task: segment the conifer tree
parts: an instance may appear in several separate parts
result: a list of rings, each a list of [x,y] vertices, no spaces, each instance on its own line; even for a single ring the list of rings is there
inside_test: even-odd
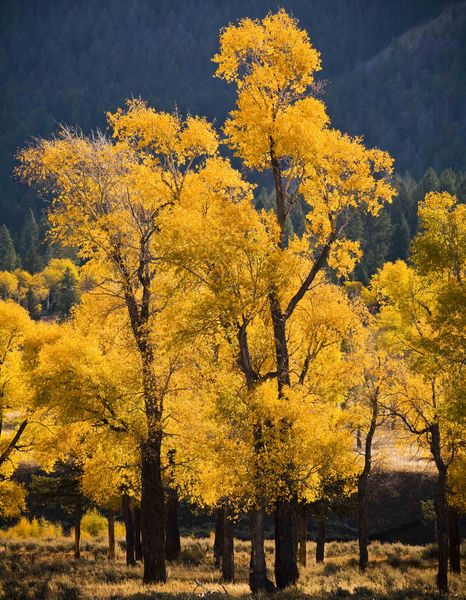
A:
[[[19,247],[20,251],[21,262],[24,268],[31,273],[34,273],[40,270],[41,265],[40,250],[40,235],[39,228],[33,210],[29,209],[30,210],[26,213],[20,237],[20,243]]]
[[[0,270],[5,271],[11,271],[15,269],[17,265],[17,257],[15,247],[9,231],[5,224],[0,227]]]
[[[63,319],[69,316],[71,308],[75,305],[78,299],[78,296],[76,288],[76,280],[71,270],[67,267],[57,287],[55,299],[57,312],[61,319]]]

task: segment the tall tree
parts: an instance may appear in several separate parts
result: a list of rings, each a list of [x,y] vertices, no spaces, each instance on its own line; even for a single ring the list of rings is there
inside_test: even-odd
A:
[[[462,374],[465,358],[465,294],[464,281],[466,269],[466,208],[448,193],[429,193],[419,207],[420,231],[413,243],[412,268],[400,261],[386,266],[374,279],[373,286],[378,293],[382,308],[380,315],[380,327],[391,350],[406,357],[408,367],[400,370],[393,378],[400,389],[390,410],[400,418],[407,430],[418,437],[420,445],[428,450],[437,471],[434,501],[438,548],[438,562],[437,585],[441,593],[448,592],[448,483],[449,471],[462,444],[466,419],[464,408],[464,378]]]
[[[238,25],[230,25],[221,33],[219,53],[213,59],[218,65],[216,75],[237,85],[237,103],[224,127],[228,142],[247,167],[269,172],[273,176],[277,225],[279,229],[278,247],[285,254],[287,247],[287,221],[301,194],[311,209],[303,239],[303,249],[311,259],[307,273],[303,273],[301,282],[293,292],[284,298],[273,285],[269,291],[269,305],[275,346],[278,397],[284,399],[291,382],[291,372],[287,325],[297,307],[322,269],[329,265],[342,274],[350,272],[360,254],[358,244],[341,238],[353,211],[361,209],[377,216],[384,202],[391,199],[394,192],[384,177],[392,171],[392,160],[386,153],[376,150],[366,150],[362,143],[330,128],[324,105],[312,95],[317,89],[314,78],[320,67],[319,53],[312,46],[308,36],[283,9],[260,20],[243,19]],[[275,523],[275,571],[277,586],[282,588],[295,583],[298,578],[295,507],[293,485],[291,481],[286,497],[277,503]],[[286,469],[282,475],[285,481],[290,478]]]
[[[163,411],[165,394],[174,369],[173,363],[160,361],[160,352],[164,340],[153,325],[170,296],[160,264],[156,238],[162,226],[164,216],[180,199],[186,185],[194,185],[206,158],[216,153],[218,144],[216,136],[210,125],[203,119],[190,117],[184,122],[179,116],[155,111],[140,101],[128,101],[128,108],[107,116],[113,131],[114,142],[102,136],[87,138],[64,129],[56,139],[51,141],[40,140],[36,146],[21,153],[19,172],[30,181],[52,187],[54,199],[50,217],[56,239],[66,246],[77,246],[82,257],[89,259],[108,272],[98,283],[119,303],[123,300],[140,365],[147,433],[141,443],[141,475],[142,485],[141,510],[144,563],[144,583],[166,581],[165,550],[165,503],[161,472],[161,449],[163,434]],[[168,371],[160,372],[162,362]]]

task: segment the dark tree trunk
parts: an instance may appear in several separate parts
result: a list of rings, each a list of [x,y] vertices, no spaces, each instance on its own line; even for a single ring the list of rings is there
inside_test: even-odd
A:
[[[166,558],[170,561],[177,560],[179,556],[181,549],[180,534],[178,520],[178,495],[176,490],[170,487],[167,492],[166,507],[167,514],[166,517]]]
[[[217,511],[215,531],[214,546],[214,564],[216,568],[221,569],[222,565],[223,554],[224,538],[224,509],[218,509]]]
[[[235,576],[234,553],[234,531],[231,511],[228,509],[224,509],[224,529],[223,546],[222,569],[222,577],[224,581],[233,582]]]
[[[283,589],[296,583],[299,575],[297,564],[297,523],[295,505],[289,501],[278,502],[275,511],[275,573],[276,585],[278,589]]]
[[[108,526],[108,560],[113,561],[115,560],[115,519],[113,511],[110,511],[107,518]]]
[[[74,558],[79,560],[80,556],[80,548],[81,528],[81,524],[82,514],[81,507],[78,507],[75,512],[74,527]]]
[[[303,505],[299,503],[297,511],[297,521],[298,543],[298,561],[301,566],[306,566],[307,560],[307,525],[308,515],[307,508]]]
[[[249,583],[251,591],[254,595],[260,592],[273,592],[275,588],[272,582],[267,579],[266,562],[264,544],[264,509],[258,509],[251,512],[251,549],[250,562]]]
[[[357,488],[358,512],[358,535],[359,557],[359,567],[362,572],[367,569],[369,560],[368,549],[367,505],[367,498],[369,477],[372,467],[372,445],[377,426],[377,421],[379,412],[378,395],[378,387],[371,398],[371,419],[364,446],[364,465],[363,470],[358,479]]]
[[[461,543],[461,539],[459,525],[459,517],[458,512],[454,507],[449,507],[448,517],[449,515],[449,551],[450,571],[457,574],[461,574],[461,555],[460,551]]]
[[[133,510],[134,539],[134,552],[135,560],[140,562],[143,558],[141,538],[141,514],[140,507],[136,506]]]
[[[134,546],[134,527],[132,515],[130,505],[130,498],[127,494],[123,494],[122,499],[122,510],[125,529],[126,560],[126,564],[129,566],[133,566],[137,563],[135,561]]]
[[[316,548],[316,563],[323,563],[325,558],[325,553],[326,531],[326,519],[323,515],[319,517],[317,523]]]
[[[441,453],[441,449],[440,430],[438,424],[431,427],[430,433],[431,437],[430,442],[431,451],[437,467],[438,474],[435,486],[434,497],[434,504],[436,519],[436,526],[438,553],[437,588],[441,594],[448,594],[448,561],[449,557],[448,540],[448,516],[447,493],[447,467],[443,461]]]
[[[368,542],[367,519],[367,479],[362,480],[360,479],[358,483],[358,535],[359,557],[359,569],[363,571],[367,570],[369,557],[368,554]]]
[[[141,523],[142,543],[144,566],[143,583],[161,583],[166,581],[165,542],[166,518],[165,498],[161,475],[161,462],[160,458],[161,444],[161,432],[149,427],[149,438],[142,446],[142,466]]]

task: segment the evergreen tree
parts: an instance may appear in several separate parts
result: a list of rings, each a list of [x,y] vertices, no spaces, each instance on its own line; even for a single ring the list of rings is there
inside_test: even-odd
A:
[[[71,308],[78,302],[78,296],[76,288],[76,281],[70,269],[67,267],[58,285],[56,293],[56,307],[58,315],[63,319],[69,316]]]
[[[31,273],[37,272],[41,268],[40,247],[40,231],[32,209],[30,209],[26,214],[20,238],[20,251],[22,266]]]
[[[40,312],[37,300],[35,296],[34,291],[30,285],[27,291],[25,297],[24,305],[32,319],[37,320],[40,318]]]
[[[4,224],[0,228],[0,270],[7,271],[11,271],[15,269],[17,265],[17,257],[16,252],[12,238],[8,229]]]
[[[30,494],[32,502],[41,506],[48,506],[56,510],[62,509],[74,530],[74,552],[75,558],[80,558],[80,536],[81,520],[85,511],[89,506],[89,501],[83,494],[81,489],[83,469],[79,460],[71,456],[68,460],[58,461],[53,472],[52,476],[44,475],[33,476],[30,488]]]

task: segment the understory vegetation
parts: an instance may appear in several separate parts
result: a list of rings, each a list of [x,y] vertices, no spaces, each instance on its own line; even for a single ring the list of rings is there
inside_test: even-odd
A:
[[[141,566],[127,567],[124,561],[124,539],[119,539],[115,562],[107,561],[107,546],[105,538],[96,538],[83,544],[81,560],[72,560],[73,543],[67,537],[15,540],[2,537],[0,541],[0,575],[2,582],[0,597],[5,600],[116,600],[124,599],[143,600],[156,597],[162,600],[200,598],[207,596],[213,600],[232,597],[239,598],[250,597],[248,582],[249,542],[236,540],[235,545],[237,579],[236,583],[223,583],[213,561],[213,539],[183,538],[180,558],[169,565],[170,581],[162,586],[143,586],[141,582]],[[356,542],[328,542],[325,562],[317,565],[314,560],[315,542],[308,544],[308,566],[303,568],[297,586],[276,594],[276,600],[305,600],[342,598],[368,600],[432,600],[438,597],[435,588],[435,546],[414,546],[373,542],[370,547],[373,562],[365,574],[358,571]],[[452,598],[466,598],[466,582],[458,576],[453,576],[450,583]],[[273,541],[267,541],[265,545],[267,562],[272,565]],[[464,559],[466,548],[463,544],[462,553]]]

